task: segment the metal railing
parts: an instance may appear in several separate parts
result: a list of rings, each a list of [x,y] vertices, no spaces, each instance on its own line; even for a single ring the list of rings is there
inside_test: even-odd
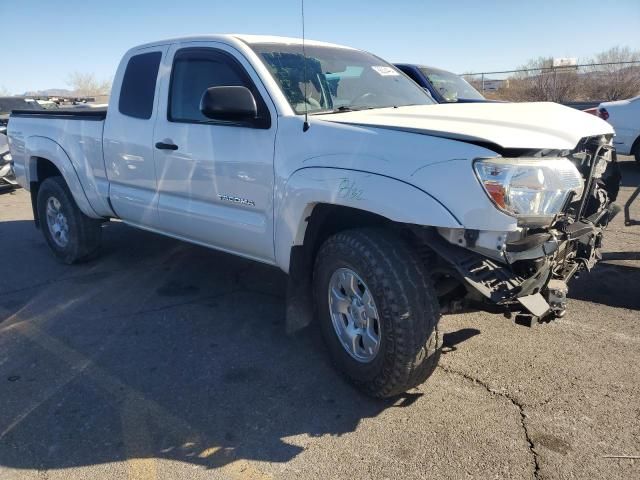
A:
[[[563,103],[578,102],[592,102],[596,100],[614,100],[632,97],[640,94],[640,61],[595,63],[555,66],[543,66],[536,68],[468,73],[461,75],[487,97],[515,101],[554,101]]]

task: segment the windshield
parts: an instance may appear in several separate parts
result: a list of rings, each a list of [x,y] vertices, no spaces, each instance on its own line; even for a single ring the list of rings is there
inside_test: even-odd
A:
[[[366,52],[336,47],[306,46],[306,85],[305,81],[305,62],[300,45],[264,44],[250,45],[268,68],[295,112],[300,115],[307,110],[310,114],[412,105],[434,104],[433,100],[417,85],[393,66]]]
[[[428,79],[433,86],[444,98],[448,102],[456,102],[460,99],[481,100],[485,98],[473,87],[469,83],[459,76],[449,72],[438,70],[433,70],[426,68],[419,68]]]

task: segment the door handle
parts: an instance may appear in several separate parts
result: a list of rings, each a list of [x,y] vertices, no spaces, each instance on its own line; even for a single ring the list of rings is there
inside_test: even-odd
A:
[[[178,150],[178,146],[172,143],[158,142],[154,145],[157,149],[166,150]]]

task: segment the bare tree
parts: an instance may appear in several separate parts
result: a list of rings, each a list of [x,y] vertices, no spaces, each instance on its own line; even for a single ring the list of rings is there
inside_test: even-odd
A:
[[[581,88],[588,97],[603,100],[614,100],[630,98],[640,94],[640,63],[630,64],[624,62],[640,62],[640,50],[632,50],[627,47],[616,46],[595,56],[587,63],[602,64],[586,67]]]
[[[479,91],[483,90],[482,82],[481,79],[476,76],[472,73],[464,73],[460,76],[477,90]]]
[[[516,73],[504,83],[500,91],[500,96],[505,99],[513,101],[549,101],[562,103],[575,98],[578,81],[577,69],[573,67],[553,68],[553,58],[540,57],[530,61],[522,67],[522,71]]]
[[[0,96],[11,96],[11,94],[9,90],[3,85],[0,85]]]
[[[111,87],[111,80],[98,80],[94,74],[92,73],[72,72],[68,77],[66,83],[72,87],[76,95],[87,96],[109,94]]]
[[[502,82],[497,90],[484,93],[491,98],[513,101],[552,101],[562,103],[573,101],[596,101],[624,99],[640,95],[640,50],[632,50],[627,47],[615,47],[581,61],[581,67],[554,67],[552,58],[541,57],[531,60],[518,71]],[[481,86],[477,75],[472,78],[472,85]],[[495,82],[490,79],[486,82]]]

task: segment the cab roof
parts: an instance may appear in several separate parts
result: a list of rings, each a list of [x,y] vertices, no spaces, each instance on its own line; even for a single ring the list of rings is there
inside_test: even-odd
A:
[[[233,44],[240,41],[248,45],[267,43],[271,44],[294,45],[298,45],[302,46],[302,39],[294,37],[242,34],[204,34],[197,35],[178,37],[151,42],[135,47],[136,49],[152,47],[170,43],[186,42],[191,41],[218,41],[226,43]],[[305,39],[305,45],[310,46],[321,46],[339,48],[352,49],[351,47],[313,40]]]

